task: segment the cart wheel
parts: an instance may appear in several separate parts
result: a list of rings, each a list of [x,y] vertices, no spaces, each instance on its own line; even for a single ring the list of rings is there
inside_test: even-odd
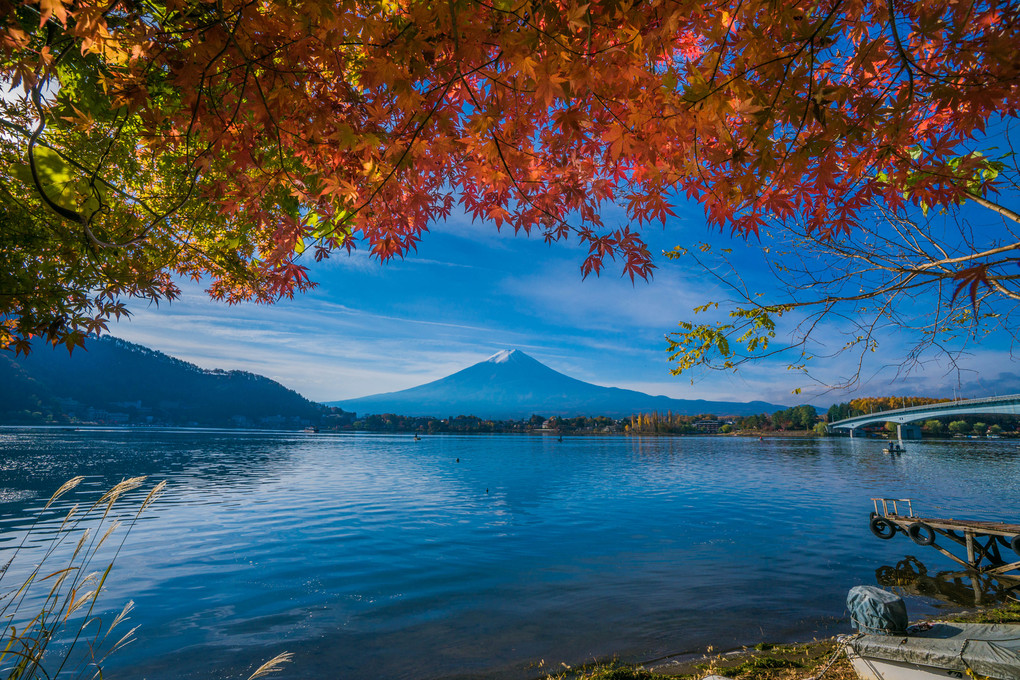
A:
[[[933,544],[935,540],[935,533],[933,529],[924,523],[916,522],[910,525],[907,530],[908,535],[917,545],[928,546]]]
[[[876,537],[887,540],[893,538],[896,532],[896,528],[894,524],[882,517],[873,517],[870,522],[870,528],[872,532]]]
[[[1014,550],[1014,552],[1020,555],[1020,535],[1018,535],[1013,537],[1010,543],[1010,547]]]

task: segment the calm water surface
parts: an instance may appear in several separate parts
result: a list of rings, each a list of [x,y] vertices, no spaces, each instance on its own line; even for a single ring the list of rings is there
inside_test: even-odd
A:
[[[260,433],[237,431],[121,430],[69,432],[0,428],[0,550],[8,550],[55,488],[75,474],[87,475],[84,484],[59,502],[62,513],[74,502],[90,501],[123,477],[143,474],[170,482],[168,490],[134,529],[108,583],[104,604],[114,611],[133,598],[137,641],[110,659],[107,678],[244,678],[261,662],[286,649],[296,655],[279,678],[534,678],[567,664],[615,656],[638,663],[669,655],[769,641],[801,640],[847,630],[843,605],[848,587],[876,581],[876,572],[915,554],[932,573],[954,568],[947,559],[900,536],[885,542],[872,537],[867,525],[872,496],[911,497],[923,515],[1020,520],[1020,446],[1013,441],[908,443],[908,453],[891,459],[878,441],[836,439],[632,438],[551,438],[520,436],[431,437]],[[937,601],[914,597],[907,603],[914,616],[931,612]]]

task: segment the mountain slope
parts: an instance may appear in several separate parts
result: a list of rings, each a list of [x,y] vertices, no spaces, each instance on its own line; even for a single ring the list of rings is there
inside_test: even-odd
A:
[[[210,371],[144,347],[106,336],[88,341],[86,351],[78,349],[70,356],[62,346],[56,349],[40,343],[26,357],[0,353],[0,383],[6,387],[0,391],[0,418],[7,421],[31,419],[30,413],[74,415],[83,420],[103,420],[111,417],[106,413],[96,418],[94,410],[117,414],[118,422],[154,422],[168,424],[196,423],[201,425],[264,424],[277,425],[315,419],[321,415],[322,407],[268,378],[243,371]]]
[[[440,417],[467,415],[498,419],[525,418],[537,413],[546,416],[604,415],[614,417],[624,417],[640,412],[660,411],[686,415],[713,413],[717,415],[747,415],[775,411],[786,407],[759,401],[746,403],[682,400],[650,395],[632,390],[596,386],[559,373],[518,350],[504,350],[486,360],[444,378],[406,390],[327,403],[360,413],[394,413],[410,416],[431,416]]]

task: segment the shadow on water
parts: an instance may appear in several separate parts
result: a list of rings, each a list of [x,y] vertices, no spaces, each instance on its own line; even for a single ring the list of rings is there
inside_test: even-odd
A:
[[[1020,579],[1006,576],[997,577],[970,571],[941,571],[930,574],[925,564],[913,556],[909,555],[895,565],[886,565],[878,568],[875,573],[877,583],[902,595],[922,596],[955,605],[970,606],[985,606],[999,604],[1017,597],[1020,593]]]

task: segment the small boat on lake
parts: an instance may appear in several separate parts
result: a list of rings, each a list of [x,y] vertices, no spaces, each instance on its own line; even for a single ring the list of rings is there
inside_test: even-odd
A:
[[[938,622],[907,626],[906,609],[902,599],[891,592],[872,586],[858,586],[850,590],[847,603],[853,623],[860,633],[844,639],[847,656],[861,680],[942,680],[946,678],[982,677],[994,680],[1020,680],[1020,624],[945,623]]]
[[[897,441],[893,441],[888,447],[883,448],[883,453],[902,453],[906,451],[905,446],[901,442]]]
[[[319,432],[319,428],[314,426],[311,426],[303,428],[303,432],[308,433],[317,433]]]

